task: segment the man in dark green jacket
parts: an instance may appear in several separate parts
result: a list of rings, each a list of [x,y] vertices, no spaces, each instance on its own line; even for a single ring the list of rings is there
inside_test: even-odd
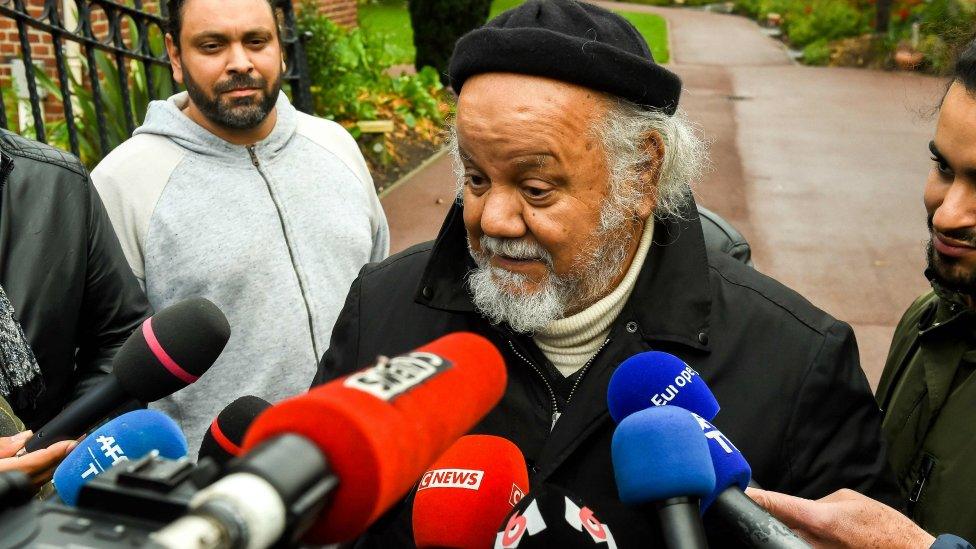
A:
[[[890,448],[889,458],[904,494],[907,514],[929,532],[951,532],[972,540],[976,539],[976,498],[972,497],[976,480],[976,288],[976,42],[965,51],[958,62],[954,81],[942,103],[935,139],[930,143],[933,165],[925,185],[924,199],[931,238],[927,251],[928,265],[926,273],[934,289],[915,301],[899,322],[876,396],[885,414],[882,430]]]
[[[775,493],[754,491],[749,495],[813,543],[850,546],[925,547],[933,541],[930,535],[949,534],[976,541],[976,422],[976,192],[976,42],[972,42],[960,56],[950,88],[943,99],[934,140],[929,144],[933,164],[925,185],[924,198],[931,238],[927,251],[928,267],[925,272],[934,289],[917,299],[905,313],[896,330],[876,396],[884,414],[882,429],[888,448],[888,456],[902,492],[905,516],[859,494],[844,491],[814,502]],[[942,536],[940,547],[964,547],[968,545],[958,538]]]

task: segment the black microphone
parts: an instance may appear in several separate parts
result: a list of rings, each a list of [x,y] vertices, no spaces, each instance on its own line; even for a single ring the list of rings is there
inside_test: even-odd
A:
[[[713,425],[702,417],[694,415],[708,442],[716,477],[716,489],[703,499],[701,505],[707,523],[715,523],[735,537],[746,546],[765,549],[808,549],[810,546],[785,525],[772,516],[744,493],[751,479],[751,468],[739,450]]]
[[[127,339],[113,361],[113,372],[98,385],[71,404],[34,434],[25,446],[28,451],[39,450],[59,441],[78,438],[100,420],[117,408],[133,399],[145,403],[156,401],[169,395],[196,381],[217,359],[230,337],[230,327],[223,313],[211,302],[201,297],[180,302],[161,311],[143,322],[142,326]]]
[[[246,395],[235,400],[224,408],[213,421],[203,437],[199,451],[199,459],[208,457],[214,460],[218,465],[224,466],[230,461],[243,453],[242,447],[245,433],[257,417],[265,410],[271,407],[270,403],[256,396]]]

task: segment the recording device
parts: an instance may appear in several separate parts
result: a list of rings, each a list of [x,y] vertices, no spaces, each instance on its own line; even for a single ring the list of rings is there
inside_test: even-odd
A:
[[[487,435],[468,435],[460,438],[424,473],[417,485],[412,514],[414,542],[418,548],[487,549],[491,547],[498,526],[527,492],[529,486],[527,469],[523,455],[517,446],[505,438]]]
[[[155,451],[162,457],[175,460],[187,456],[187,443],[185,437],[173,420],[161,412],[150,410],[137,410],[122,415],[95,429],[58,465],[53,476],[54,485],[62,501],[69,505],[76,505],[81,487],[118,463],[129,460],[135,460]]]
[[[611,451],[615,477],[621,501],[634,506],[652,506],[659,518],[662,536],[668,548],[708,548],[700,516],[699,500],[714,491],[716,479],[707,442],[695,418],[687,410],[667,405],[652,407],[629,415],[619,423],[612,437]]]
[[[267,460],[267,466],[232,473],[194,498],[191,515],[166,527],[154,540],[168,547],[187,547],[188,541],[211,537],[221,544],[193,545],[197,547],[257,547],[246,536],[268,540],[285,534],[312,544],[343,542],[355,538],[404,495],[433,461],[495,406],[505,392],[506,372],[501,354],[483,337],[468,333],[454,333],[394,359],[381,358],[375,365],[273,406],[259,416],[245,435],[243,463],[253,459],[252,452],[280,456],[279,461]],[[291,467],[297,459],[288,455],[300,455],[314,466]],[[295,500],[294,486],[312,487],[301,499]],[[262,497],[239,497],[239,493],[261,493]],[[321,460],[311,459],[317,451]]]
[[[29,452],[44,448],[59,441],[77,438],[112,411],[133,399],[145,403],[161,399],[196,381],[214,362],[222,351],[230,336],[230,327],[222,312],[211,302],[201,297],[183,301],[165,309],[144,321],[141,327],[126,340],[113,361],[113,372],[98,385],[70,405],[35,433],[25,446]]]
[[[680,407],[693,412],[709,420],[713,420],[721,408],[710,390],[697,372],[677,357],[668,353],[656,351],[650,351],[637,354],[624,361],[614,372],[608,385],[608,408],[613,419],[618,424],[626,417],[636,412],[652,406],[661,406],[668,405]]]
[[[21,548],[97,547],[101,549],[117,549],[150,546],[149,534],[187,513],[190,499],[199,489],[212,483],[220,475],[217,466],[207,459],[196,466],[185,459],[175,461],[162,458],[155,451],[142,458],[121,462],[83,485],[78,496],[78,507],[61,504],[53,499],[41,502],[35,499],[18,506],[12,506],[0,515],[0,549]]]
[[[646,547],[649,535],[644,532],[630,544],[621,545],[614,536],[612,526],[603,521],[603,507],[592,507],[583,502],[580,498],[557,486],[543,484],[533,489],[501,522],[494,539],[494,549],[529,549],[557,547],[566,549],[585,548],[596,548],[615,549],[629,547]]]
[[[789,528],[767,512],[744,493],[751,479],[751,468],[739,450],[713,425],[702,417],[693,414],[707,440],[716,477],[716,489],[702,499],[701,508],[707,522],[718,522],[746,546],[767,549],[801,549],[810,547]]]
[[[234,400],[217,415],[204,435],[201,444],[198,454],[200,458],[209,457],[219,465],[223,466],[243,452],[242,446],[245,433],[258,415],[271,406],[270,402],[255,396],[247,395]]]

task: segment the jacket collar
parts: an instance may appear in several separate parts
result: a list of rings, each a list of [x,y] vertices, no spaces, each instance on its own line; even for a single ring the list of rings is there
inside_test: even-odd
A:
[[[637,320],[642,337],[647,341],[667,341],[683,344],[698,350],[708,350],[708,333],[711,304],[711,292],[709,284],[709,269],[703,234],[694,201],[689,195],[682,211],[682,220],[671,217],[655,220],[654,239],[633,291],[619,318],[633,318]],[[467,275],[475,266],[468,249],[460,202],[456,201],[448,213],[436,240],[415,297],[417,303],[448,312],[477,313],[465,281]]]

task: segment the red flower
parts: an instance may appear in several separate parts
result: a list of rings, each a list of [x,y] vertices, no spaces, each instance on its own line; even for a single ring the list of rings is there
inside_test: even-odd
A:
[[[909,18],[910,14],[910,10],[907,8],[901,8],[898,12],[898,16],[900,20],[900,21],[904,22],[905,21]]]

